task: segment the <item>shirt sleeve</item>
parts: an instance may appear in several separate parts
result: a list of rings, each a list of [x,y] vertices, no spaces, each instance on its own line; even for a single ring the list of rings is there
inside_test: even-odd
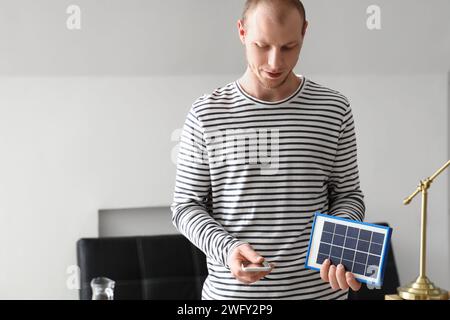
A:
[[[359,174],[357,160],[357,147],[354,121],[350,105],[348,105],[341,127],[337,148],[336,156],[328,184],[329,206],[329,215],[342,217],[353,220],[363,221],[365,214],[364,196],[360,187]]]
[[[211,194],[211,185],[208,156],[204,136],[204,131],[193,108],[190,109],[183,128],[179,145],[174,196],[171,207],[172,213],[172,221],[177,230],[192,242],[197,247],[204,252],[206,256],[224,267],[228,268],[228,256],[235,247],[246,242],[240,241],[227,232],[222,225],[212,217]]]

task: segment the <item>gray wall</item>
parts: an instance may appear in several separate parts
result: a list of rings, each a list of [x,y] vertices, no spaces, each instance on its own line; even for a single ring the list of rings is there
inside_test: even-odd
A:
[[[126,1],[0,0],[0,57],[0,299],[77,299],[77,290],[69,289],[67,268],[76,263],[75,242],[82,237],[94,237],[103,234],[142,234],[148,222],[148,234],[163,230],[156,227],[168,222],[167,217],[141,208],[166,207],[170,204],[174,185],[175,165],[172,160],[177,143],[173,136],[182,125],[188,109],[195,98],[237,78],[244,70],[243,50],[235,29],[243,1],[179,0],[169,6],[167,1]],[[343,92],[352,102],[357,127],[361,181],[366,196],[368,221],[389,221],[394,228],[393,241],[403,283],[411,281],[418,273],[418,255],[420,208],[419,197],[409,206],[402,206],[402,199],[413,191],[420,180],[430,175],[450,157],[449,104],[450,36],[450,1],[376,1],[382,10],[382,30],[370,32],[366,27],[366,9],[373,1],[351,0],[339,1],[305,0],[310,25],[297,72]],[[429,272],[431,279],[441,286],[449,288],[449,202],[450,178],[441,175],[431,186],[429,212]],[[76,32],[66,29],[66,8],[71,4],[80,5],[82,12],[82,28]],[[121,213],[124,208],[136,208],[131,216]]]

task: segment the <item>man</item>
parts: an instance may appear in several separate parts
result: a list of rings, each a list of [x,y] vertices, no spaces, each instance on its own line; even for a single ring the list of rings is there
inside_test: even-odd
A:
[[[203,286],[202,299],[346,299],[349,287],[358,291],[361,284],[341,266],[330,266],[329,260],[323,263],[320,273],[305,268],[305,259],[314,213],[318,211],[332,215],[362,221],[365,213],[364,198],[359,185],[356,142],[351,109],[347,97],[292,72],[298,60],[308,24],[303,6],[299,0],[248,0],[242,18],[238,22],[239,37],[245,48],[248,68],[240,79],[199,98],[192,106],[186,120],[180,144],[174,200],[172,206],[173,222],[177,229],[206,254],[209,274]],[[265,261],[270,262],[271,270],[262,272],[243,271],[242,265],[256,266]]]

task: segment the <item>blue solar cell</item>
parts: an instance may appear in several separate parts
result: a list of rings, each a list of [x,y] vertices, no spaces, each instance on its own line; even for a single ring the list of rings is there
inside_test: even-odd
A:
[[[354,250],[344,249],[343,254],[343,259],[349,260],[352,261],[354,260],[355,252]]]
[[[355,257],[355,261],[362,264],[366,264],[367,257],[368,255],[366,253],[356,252]]]
[[[379,244],[383,244],[384,240],[384,234],[374,232],[372,236],[372,238],[371,242],[377,243]]]
[[[324,224],[323,231],[324,231],[332,233],[334,232],[335,224],[330,222],[325,222]]]
[[[321,243],[319,247],[319,253],[321,253],[325,255],[329,255],[330,254],[331,246],[330,244],[322,243]]]
[[[335,257],[339,257],[339,259],[342,255],[342,251],[343,251],[342,247],[332,246],[330,255]]]
[[[329,258],[327,255],[319,254],[318,253],[317,262],[318,264],[322,264],[324,261],[325,260]]]
[[[339,263],[340,265],[341,259],[340,257],[339,257],[331,256],[329,259],[331,260],[331,264],[335,265],[336,267]]]
[[[355,249],[357,244],[357,239],[351,238],[346,238],[345,243],[345,247],[353,249]]]
[[[371,243],[370,249],[370,253],[378,255],[381,255],[382,249],[382,245],[374,243]]]
[[[344,240],[345,240],[344,236],[336,235],[335,233],[333,240],[333,244],[336,245],[343,246],[344,244]]]
[[[322,242],[330,243],[332,242],[333,234],[327,232],[323,232],[322,234],[321,241]]]
[[[335,229],[334,233],[340,235],[345,236],[346,234],[347,226],[343,225],[337,224],[335,228]]]
[[[372,255],[369,255],[369,257],[367,263],[368,267],[370,265],[379,266],[380,261],[380,257]]]
[[[357,228],[352,227],[348,227],[347,232],[347,237],[349,237],[358,238],[359,234],[359,229]]]
[[[371,236],[372,232],[370,231],[361,229],[360,231],[359,238],[360,240],[364,240],[369,241],[371,240]]]
[[[367,252],[369,248],[369,243],[368,241],[360,240],[358,241],[357,250]]]
[[[365,274],[365,266],[364,264],[360,264],[356,262],[355,262],[352,269],[352,272],[355,273],[363,275]]]
[[[353,264],[353,261],[351,261],[343,259],[341,263],[343,264],[346,270],[346,271],[350,271],[351,272]]]

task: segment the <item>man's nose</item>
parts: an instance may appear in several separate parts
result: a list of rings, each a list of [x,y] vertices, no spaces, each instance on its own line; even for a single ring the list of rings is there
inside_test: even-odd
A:
[[[272,48],[269,53],[268,63],[272,70],[270,71],[274,71],[276,72],[280,70],[283,62],[282,59],[282,57],[281,50],[277,48]]]

